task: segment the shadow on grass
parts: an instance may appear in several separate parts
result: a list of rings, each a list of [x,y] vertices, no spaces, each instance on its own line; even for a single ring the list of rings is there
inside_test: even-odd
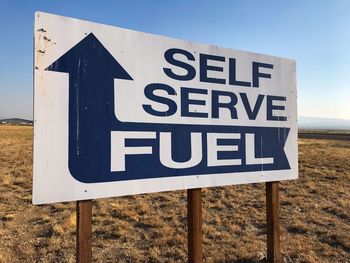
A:
[[[244,259],[231,260],[220,261],[220,263],[267,263],[267,260],[266,259],[256,260],[258,259],[248,258],[242,258]]]

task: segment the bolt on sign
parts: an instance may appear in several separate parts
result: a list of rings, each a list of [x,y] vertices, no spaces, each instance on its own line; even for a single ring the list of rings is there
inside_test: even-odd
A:
[[[298,177],[297,136],[297,105],[295,61],[288,59],[170,38],[39,12],[35,14],[34,127],[33,203],[38,204],[126,195],[203,187],[294,179]]]

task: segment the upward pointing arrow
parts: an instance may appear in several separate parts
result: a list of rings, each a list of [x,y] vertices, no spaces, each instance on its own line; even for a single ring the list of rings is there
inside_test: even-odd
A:
[[[132,78],[96,37],[92,32],[83,39],[59,58],[56,61],[46,68],[45,70],[69,73],[73,80],[75,76],[80,75],[83,77],[88,76],[83,72],[79,72],[81,70],[96,74],[114,78],[132,80]]]
[[[81,174],[85,174],[86,182],[93,182],[95,177],[99,175],[110,173],[110,131],[117,121],[114,115],[114,78],[132,80],[132,78],[95,36],[91,33],[83,39],[53,63],[45,69],[51,71],[70,73],[69,74],[69,168],[72,175]]]

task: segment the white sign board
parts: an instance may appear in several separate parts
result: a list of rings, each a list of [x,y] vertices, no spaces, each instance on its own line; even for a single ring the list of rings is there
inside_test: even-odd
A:
[[[203,187],[294,179],[298,176],[296,90],[295,64],[293,60],[169,38],[39,12],[35,14],[34,129],[33,203],[37,204],[117,196]]]

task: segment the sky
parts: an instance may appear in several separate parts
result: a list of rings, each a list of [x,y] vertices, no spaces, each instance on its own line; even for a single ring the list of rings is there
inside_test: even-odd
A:
[[[350,119],[350,1],[344,0],[308,0],[280,1],[258,0],[212,1],[159,1],[138,1],[134,0],[120,1],[86,1],[52,0],[40,1],[0,0],[0,30],[1,34],[0,65],[0,118],[7,117],[33,119],[33,32],[35,11],[41,11],[160,35],[230,48],[295,59],[297,64],[298,116]]]

